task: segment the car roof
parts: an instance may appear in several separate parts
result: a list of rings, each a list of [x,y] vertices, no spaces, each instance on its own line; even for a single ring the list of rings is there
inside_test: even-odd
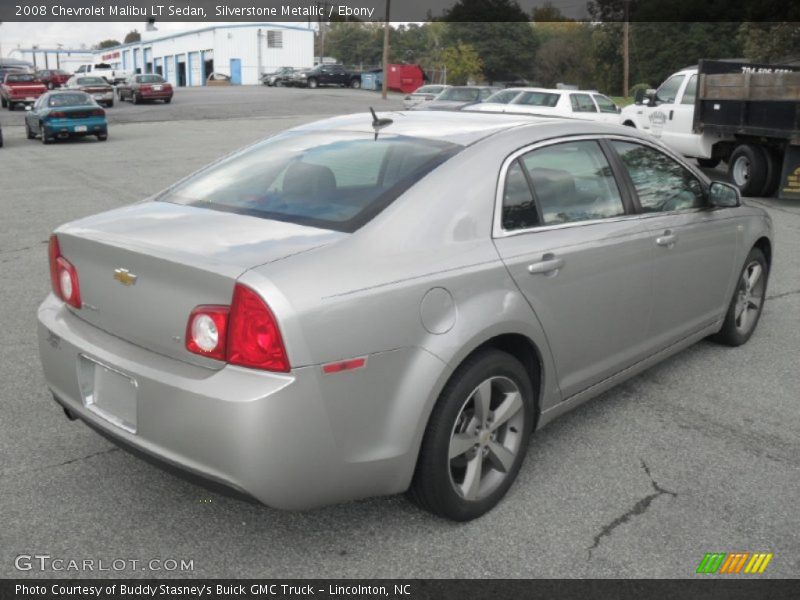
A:
[[[629,133],[630,128],[614,125],[609,126],[589,121],[525,114],[467,112],[419,111],[378,112],[379,118],[390,118],[393,123],[381,130],[381,134],[405,136],[444,141],[466,146],[471,145],[492,135],[524,126],[535,127],[541,126],[542,130],[570,124],[583,130],[588,134],[596,133],[621,132]],[[373,134],[372,115],[368,113],[359,113],[322,120],[297,127],[291,131],[316,132],[353,132]]]

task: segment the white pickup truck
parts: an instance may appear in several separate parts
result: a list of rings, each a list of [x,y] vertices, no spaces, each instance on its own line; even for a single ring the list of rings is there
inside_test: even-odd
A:
[[[800,67],[721,61],[701,60],[698,67],[691,67],[673,74],[657,89],[637,94],[636,103],[626,107],[620,112],[620,123],[648,131],[674,150],[688,157],[695,158],[702,167],[714,167],[722,161],[726,161],[731,178],[745,196],[772,196],[777,190],[782,198],[800,199],[800,145]]]
[[[110,84],[114,85],[126,81],[132,72],[120,69],[113,69],[112,66],[106,63],[87,63],[79,66],[79,68],[75,71],[75,75],[90,74],[102,77]]]

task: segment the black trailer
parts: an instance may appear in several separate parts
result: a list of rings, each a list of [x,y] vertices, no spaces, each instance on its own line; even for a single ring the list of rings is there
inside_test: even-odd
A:
[[[728,162],[729,174],[745,195],[773,196],[777,191],[779,198],[800,200],[800,66],[790,66],[707,60],[700,60],[698,71],[698,92],[696,96],[693,123],[693,132],[719,138],[713,148],[713,157]]]

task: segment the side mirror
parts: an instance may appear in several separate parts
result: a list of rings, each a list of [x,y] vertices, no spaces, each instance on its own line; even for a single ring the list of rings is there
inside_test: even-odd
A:
[[[741,205],[741,195],[740,191],[736,186],[718,181],[713,181],[710,186],[708,196],[709,202],[712,207],[722,208],[731,207],[736,207]]]
[[[636,91],[634,101],[635,105],[639,105],[643,104],[645,97],[645,90],[644,90],[640,88]]]

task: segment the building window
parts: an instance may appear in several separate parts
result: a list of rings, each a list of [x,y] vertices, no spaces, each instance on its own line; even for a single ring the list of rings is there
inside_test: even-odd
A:
[[[271,30],[273,31],[267,31],[267,48],[277,48],[279,49],[283,47],[283,32],[281,31]]]

